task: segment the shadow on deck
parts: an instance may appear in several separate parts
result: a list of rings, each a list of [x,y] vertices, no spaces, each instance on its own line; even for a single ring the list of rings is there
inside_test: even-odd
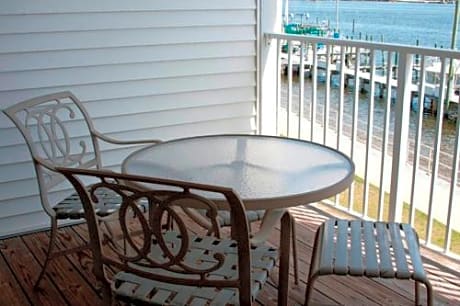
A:
[[[0,241],[0,289],[2,293],[0,305],[97,305],[101,303],[95,279],[91,272],[92,261],[89,250],[57,259],[52,261],[38,290],[33,291],[33,285],[44,261],[49,232],[40,232],[11,238]],[[388,279],[368,279],[364,277],[348,277],[326,276],[318,279],[311,301],[311,305],[414,305],[414,282]],[[331,213],[338,214],[330,209],[325,212],[312,205],[307,207],[298,207],[291,210],[296,218],[299,260],[301,283],[297,287],[291,277],[289,305],[297,305],[303,303],[306,283],[315,230]],[[460,305],[460,264],[426,250],[422,250],[427,271],[435,291],[435,305]],[[87,228],[83,225],[61,228],[58,248],[80,245],[87,236]],[[278,275],[275,269],[269,283],[259,295],[255,305],[276,305]],[[269,239],[274,244],[278,244],[279,227]],[[426,304],[424,288],[422,286],[422,302]]]

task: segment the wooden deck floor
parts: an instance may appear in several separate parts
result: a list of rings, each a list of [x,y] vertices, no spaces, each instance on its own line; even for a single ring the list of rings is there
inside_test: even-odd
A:
[[[71,255],[54,260],[50,265],[46,275],[42,282],[39,290],[34,291],[32,287],[44,261],[46,247],[48,240],[48,231],[31,234],[7,239],[0,241],[0,305],[97,305],[101,303],[91,271],[91,257],[89,251]],[[311,305],[414,305],[413,282],[405,281],[329,276],[317,279]],[[301,277],[301,284],[296,287],[291,279],[289,299],[291,305],[303,304],[306,276],[309,266],[315,228],[328,216],[313,208],[297,208],[292,210],[296,218]],[[460,271],[458,262],[448,261],[423,250],[425,265],[435,290],[435,305],[460,305]],[[75,246],[83,241],[87,235],[85,225],[62,228],[58,247]],[[256,301],[258,305],[276,305],[277,270]],[[271,243],[278,244],[279,228],[271,236]]]

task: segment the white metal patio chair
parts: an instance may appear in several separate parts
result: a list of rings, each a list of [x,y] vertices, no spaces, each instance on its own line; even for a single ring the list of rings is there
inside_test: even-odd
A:
[[[291,244],[292,248],[293,262],[294,276],[295,284],[299,284],[298,258],[297,247],[296,234],[296,230],[294,216],[290,214],[288,210],[285,211],[291,219]],[[186,213],[204,228],[212,229],[212,227],[206,216],[206,210],[185,209]],[[249,223],[251,232],[251,223],[261,221],[263,222],[263,219],[266,213],[266,210],[253,210],[251,211],[246,211],[246,217]],[[220,227],[227,227],[231,226],[231,216],[229,211],[223,210],[219,210],[217,214],[217,220]]]
[[[71,219],[80,219],[84,217],[84,211],[81,205],[80,198],[75,194],[66,197],[55,206],[49,192],[66,189],[63,185],[65,178],[56,172],[56,167],[66,167],[91,168],[102,169],[102,164],[99,144],[101,140],[108,143],[120,145],[149,144],[160,142],[156,140],[120,141],[104,135],[96,131],[89,115],[80,101],[71,92],[59,92],[35,98],[21,102],[9,107],[3,111],[14,123],[21,133],[29,149],[33,163],[40,193],[41,204],[44,210],[49,216],[51,220],[51,233],[46,258],[41,272],[35,284],[35,289],[39,284],[51,259],[63,255],[80,250],[86,246],[60,251],[53,251],[57,234],[58,220]],[[109,218],[112,213],[117,210],[121,201],[117,195],[112,192],[99,194],[105,198],[104,205],[99,205],[96,210],[99,216]]]
[[[107,171],[66,168],[57,169],[71,182],[81,198],[89,230],[94,263],[94,272],[98,281],[102,281],[103,305],[112,305],[114,298],[131,304],[177,305],[251,305],[262,288],[277,260],[278,250],[268,245],[250,246],[249,229],[244,206],[237,194],[229,188],[171,180],[122,174]],[[100,190],[117,194],[123,200],[117,213],[115,229],[120,229],[128,248],[120,248],[114,240],[103,245],[98,219],[94,207],[104,201],[97,196]],[[214,198],[225,198],[231,215],[231,237],[218,239],[219,226],[216,221],[218,208],[214,202],[204,196]],[[213,226],[211,235],[179,209],[184,206],[205,209]],[[98,180],[89,191],[82,183],[87,176]],[[140,201],[148,203],[148,212],[143,214],[136,203]],[[287,284],[280,284],[281,289],[287,295]],[[141,235],[132,236],[140,230]]]

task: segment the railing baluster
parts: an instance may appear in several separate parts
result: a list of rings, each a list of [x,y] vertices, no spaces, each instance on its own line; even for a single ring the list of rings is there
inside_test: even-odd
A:
[[[460,107],[457,105],[457,114],[455,146],[453,160],[453,164],[451,176],[451,181],[449,197],[449,203],[447,217],[444,250],[447,254],[450,252],[452,237],[452,212],[454,203],[458,203],[458,200],[456,198],[456,191],[458,179],[458,174],[460,163]],[[459,98],[458,105],[460,105],[460,96]]]
[[[422,132],[424,107],[425,88],[426,70],[425,72],[426,64],[426,57],[422,55],[420,65],[419,93],[416,128],[416,133],[415,138],[413,159],[412,182],[410,201],[409,223],[414,226],[415,216],[415,202],[416,182],[417,174],[419,167],[420,152]]]
[[[343,115],[345,99],[344,97],[345,79],[345,71],[346,67],[345,65],[346,47],[341,45],[340,51],[341,49],[340,58],[340,80],[339,97],[337,113],[337,125],[336,134],[337,132],[336,146],[337,150],[341,150],[341,142],[343,130]],[[335,198],[334,205],[338,207],[340,200],[339,194]]]
[[[447,71],[446,64],[446,58],[442,57],[441,60],[442,65],[441,68],[441,83],[439,93],[439,99],[437,103],[437,107],[435,139],[433,161],[431,181],[430,190],[429,202],[428,207],[428,221],[426,231],[426,243],[431,243],[432,231],[434,219],[433,214],[433,209],[434,195],[435,187],[437,179],[439,167],[439,157],[441,142],[442,131],[442,127],[444,112],[444,102],[446,98],[445,88],[447,84],[446,75]]]
[[[340,150],[343,130],[343,116],[345,99],[344,95],[345,81],[345,72],[346,66],[345,64],[346,48],[345,46],[341,46],[340,63],[340,82],[338,107],[337,126],[337,149]]]
[[[317,43],[312,43],[313,53],[313,58],[312,67],[310,68],[311,72],[312,80],[312,87],[311,108],[311,114],[310,118],[311,124],[311,141],[314,141],[314,135],[316,119],[316,115],[317,95],[317,66],[318,62],[317,55]]]
[[[276,130],[276,135],[280,135],[280,128],[279,119],[281,112],[281,72],[280,74],[281,66],[281,39],[277,39],[277,53],[276,57],[277,61],[276,65],[277,69],[276,74],[276,121],[275,123],[276,125],[275,132]]]
[[[289,137],[290,131],[290,117],[291,113],[292,95],[292,64],[293,66],[292,59],[292,50],[293,52],[292,40],[288,40],[288,67],[287,72],[288,82],[287,97],[286,118],[286,136]]]
[[[410,87],[412,83],[412,54],[400,52],[399,57],[397,82],[398,82],[397,96],[395,108],[395,118],[394,137],[392,173],[390,199],[390,211],[389,220],[396,222],[401,222],[403,203],[403,192],[406,187],[405,184],[403,171],[406,163],[407,155],[408,129],[410,106]]]
[[[352,122],[351,145],[351,149],[350,156],[354,161],[356,160],[355,155],[355,148],[357,140],[358,120],[358,114],[360,86],[360,66],[361,50],[358,46],[355,49],[354,86],[353,112],[352,117]],[[351,211],[353,207],[352,206],[354,202],[354,185],[353,183],[349,190],[349,197],[348,210]]]
[[[386,166],[385,168],[388,149],[388,145],[390,122],[390,118],[392,86],[392,76],[393,56],[393,52],[389,51],[387,53],[387,60],[386,83],[386,93],[384,110],[383,131],[381,151],[380,180],[379,196],[378,203],[378,214],[377,219],[380,221],[384,220],[383,213],[384,212],[385,196],[386,191],[385,190]]]
[[[331,80],[331,69],[332,55],[331,51],[333,47],[333,45],[326,45],[326,63],[325,67],[326,71],[325,96],[323,112],[323,144],[327,146],[327,137],[329,122],[330,102]]]
[[[370,71],[369,86],[370,84],[369,97],[367,131],[366,151],[365,158],[365,169],[364,180],[363,203],[363,208],[362,212],[363,216],[368,216],[369,198],[369,187],[370,183],[369,175],[371,163],[370,158],[372,147],[373,140],[374,110],[375,89],[375,85],[374,81],[375,77],[375,49],[371,49],[369,52],[370,67]]]
[[[305,64],[305,43],[301,42],[300,49],[300,53],[299,74],[299,104],[298,109],[299,107],[298,128],[298,139],[302,138],[302,121],[304,109],[304,84],[305,86],[304,78],[305,70],[304,72]]]

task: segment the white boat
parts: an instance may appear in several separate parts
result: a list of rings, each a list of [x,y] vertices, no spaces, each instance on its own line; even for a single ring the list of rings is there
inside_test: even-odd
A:
[[[437,99],[439,99],[440,88],[442,79],[441,76],[442,62],[438,60],[435,60],[427,65],[425,76],[425,95]],[[460,82],[460,62],[455,60],[453,62],[453,77],[450,89],[448,95],[449,101],[457,103],[459,102]],[[450,64],[447,64],[446,69],[446,82],[450,78],[448,77]]]

